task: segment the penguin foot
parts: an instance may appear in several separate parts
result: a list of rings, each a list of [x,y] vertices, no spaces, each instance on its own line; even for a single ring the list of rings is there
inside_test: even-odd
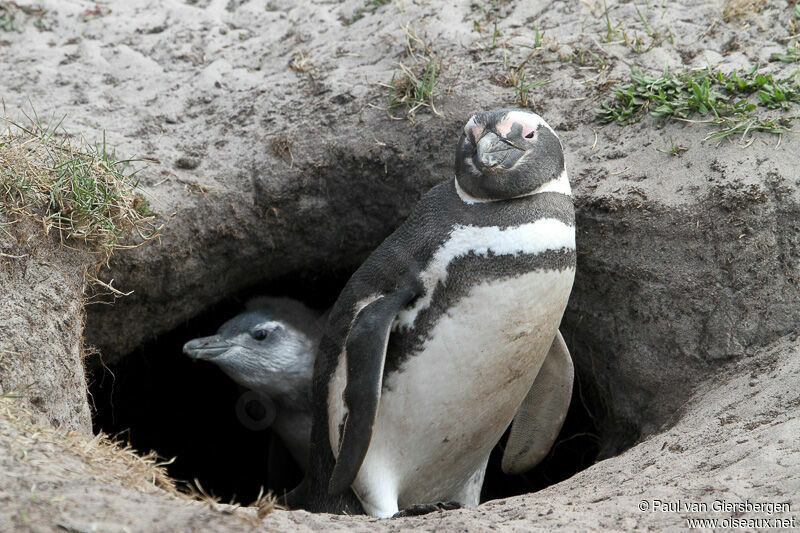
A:
[[[394,514],[392,518],[396,518],[425,515],[437,511],[442,511],[459,509],[463,506],[457,502],[452,501],[448,502],[440,502],[428,504],[417,504],[405,509],[401,510],[395,514]]]

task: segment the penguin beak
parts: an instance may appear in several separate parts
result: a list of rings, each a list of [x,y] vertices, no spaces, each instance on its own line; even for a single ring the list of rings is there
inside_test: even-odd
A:
[[[194,339],[186,343],[183,347],[184,354],[195,360],[210,360],[224,353],[234,346],[232,344],[218,335]]]
[[[477,161],[482,168],[493,168],[502,165],[506,160],[512,151],[520,151],[509,142],[492,132],[487,132],[480,140],[477,145]],[[512,159],[516,160],[519,156],[518,155]]]

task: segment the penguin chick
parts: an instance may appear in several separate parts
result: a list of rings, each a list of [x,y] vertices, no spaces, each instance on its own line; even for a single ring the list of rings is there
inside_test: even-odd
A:
[[[312,419],[311,414],[311,386],[316,348],[321,334],[323,315],[308,308],[298,301],[286,298],[261,297],[248,302],[245,311],[224,323],[215,335],[190,340],[183,347],[183,353],[195,360],[204,360],[215,364],[238,384],[266,396],[273,405],[275,416],[272,427],[302,468],[307,469]]]

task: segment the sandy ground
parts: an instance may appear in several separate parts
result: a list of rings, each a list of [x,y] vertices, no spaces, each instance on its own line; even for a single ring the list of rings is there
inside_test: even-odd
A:
[[[296,531],[319,530],[387,531],[431,530],[460,531],[640,530],[685,529],[689,518],[743,519],[798,520],[800,445],[796,439],[800,426],[796,411],[800,401],[796,386],[800,373],[800,342],[794,337],[781,340],[743,361],[733,364],[704,386],[682,407],[677,424],[647,439],[621,455],[598,463],[568,480],[536,493],[482,504],[477,510],[459,510],[417,518],[380,520],[368,517],[348,517],[300,512],[274,511],[261,522],[252,510],[234,510],[226,506],[186,501],[152,485],[147,472],[132,471],[131,460],[96,453],[86,439],[75,435],[65,437],[45,428],[33,428],[3,399],[0,404],[0,526],[3,531],[25,530],[42,531]],[[768,503],[780,507],[767,511],[725,509],[718,504]],[[695,512],[688,506],[697,504],[708,508]],[[716,529],[726,529],[721,521]]]
[[[41,118],[66,115],[69,130],[99,141],[103,136],[123,154],[140,156],[147,165],[138,175],[154,209],[170,221],[160,243],[117,256],[107,276],[133,295],[113,305],[89,308],[86,335],[110,361],[229,297],[290,280],[321,284],[351,270],[400,222],[421,193],[452,173],[452,156],[459,129],[473,111],[516,104],[516,90],[498,82],[532,53],[537,28],[545,35],[527,64],[530,105],[553,125],[564,144],[578,212],[580,257],[575,289],[562,327],[611,454],[636,441],[637,446],[541,493],[429,518],[388,522],[282,513],[269,516],[264,528],[449,528],[455,529],[560,527],[584,529],[683,526],[681,513],[641,513],[635,509],[640,500],[787,500],[797,493],[796,412],[796,343],[790,338],[800,321],[797,137],[760,134],[744,140],[705,141],[708,125],[647,119],[630,127],[598,126],[593,112],[614,85],[628,78],[632,64],[651,71],[709,66],[727,71],[759,63],[780,74],[792,71],[797,64],[769,63],[770,54],[784,51],[796,29],[790,2],[774,1],[725,21],[722,2],[596,2],[501,1],[484,6],[467,2],[393,1],[353,21],[362,1],[144,1],[96,3],[56,0],[18,3],[42,8],[18,16],[17,31],[0,30],[0,94],[13,118],[32,103]],[[53,481],[52,464],[43,458],[40,473],[24,461],[10,461],[0,482],[0,502],[11,511],[0,516],[14,527],[51,530],[60,522],[88,531],[93,520],[142,530],[145,517],[165,530],[200,528],[207,523],[236,529],[241,518],[216,514],[157,493],[145,495],[111,482],[91,481],[91,467],[82,467],[60,505],[26,511],[33,478],[42,474],[40,489]],[[401,73],[399,62],[418,70],[432,52],[443,62],[434,97],[437,114],[421,109],[413,121],[386,116],[387,84]],[[672,140],[688,149],[677,157],[663,153]],[[61,457],[32,446],[28,456]]]

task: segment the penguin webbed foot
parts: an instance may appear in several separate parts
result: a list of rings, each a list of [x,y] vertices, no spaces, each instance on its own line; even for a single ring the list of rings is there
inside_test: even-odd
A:
[[[405,509],[401,510],[393,515],[392,518],[408,517],[413,516],[419,516],[438,511],[442,511],[453,510],[462,508],[462,504],[452,501],[447,502],[441,502],[425,504],[417,504]]]

